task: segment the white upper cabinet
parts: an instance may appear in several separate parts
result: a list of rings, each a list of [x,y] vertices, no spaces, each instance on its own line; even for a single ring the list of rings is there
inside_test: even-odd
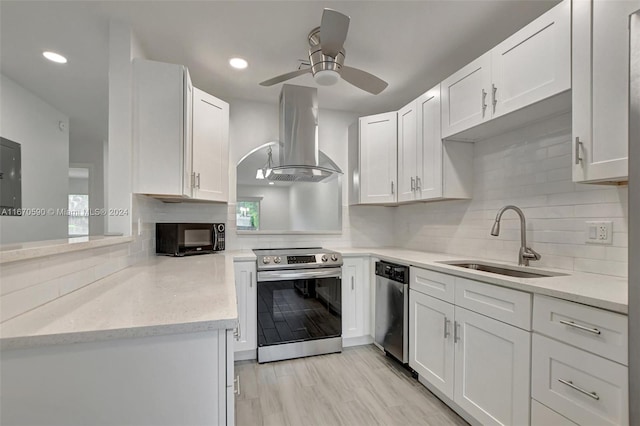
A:
[[[572,48],[573,72],[572,108],[573,148],[573,181],[578,182],[599,182],[626,181],[628,177],[628,122],[629,40],[629,15],[640,7],[637,1],[609,1],[573,0],[573,44]]]
[[[491,97],[491,113],[494,118],[514,111],[571,88],[571,2],[564,1],[491,50],[491,72],[492,76]]]
[[[398,112],[398,202],[423,201],[450,198],[470,198],[472,185],[472,167],[473,147],[470,143],[456,142],[443,142],[441,138],[441,117],[440,84],[407,105]]]
[[[553,114],[570,109],[569,97],[555,97],[571,89],[571,4],[569,0],[565,0],[477,59],[449,77],[442,82],[442,138],[454,137],[461,140],[478,140]],[[501,120],[494,119],[517,111],[521,112]],[[538,103],[546,98],[550,101],[545,106]]]
[[[397,202],[397,115],[396,111],[359,118],[357,137],[350,132],[350,162],[349,166],[352,189],[350,199],[352,204],[389,204]]]
[[[418,163],[420,162],[416,155],[418,151],[416,113],[416,101],[413,101],[399,111],[398,112],[398,202],[411,201],[416,199],[417,169]]]
[[[461,69],[442,82],[442,138],[447,137],[482,123],[492,117],[488,106],[491,83],[491,54],[488,52]]]
[[[133,174],[134,178],[134,193],[157,194],[170,198],[191,197],[190,168],[190,161],[192,102],[193,87],[187,70],[184,66],[139,59],[135,59],[133,64],[134,70],[133,128],[134,132]]]
[[[228,189],[228,137],[229,115],[228,104],[193,87],[187,70],[184,66],[140,59],[134,59],[133,172],[135,193],[147,194],[162,199],[176,199],[226,202]]]
[[[193,171],[194,181],[193,197],[197,199],[224,202],[228,201],[228,142],[229,120],[229,107],[227,103],[194,87],[193,108]]]

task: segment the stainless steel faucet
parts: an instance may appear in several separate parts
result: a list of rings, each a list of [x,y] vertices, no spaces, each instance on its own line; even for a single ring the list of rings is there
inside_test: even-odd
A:
[[[520,216],[521,238],[521,246],[519,252],[519,266],[529,266],[529,260],[540,260],[541,255],[528,246],[527,248],[526,237],[526,223],[524,214],[521,209],[513,205],[507,205],[499,210],[496,216],[495,222],[491,230],[491,236],[498,236],[500,231],[500,221],[503,214],[506,210],[513,210]]]

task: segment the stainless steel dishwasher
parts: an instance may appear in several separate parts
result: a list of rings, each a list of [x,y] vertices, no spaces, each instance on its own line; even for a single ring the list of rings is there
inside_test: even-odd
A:
[[[408,363],[408,340],[409,270],[408,266],[399,265],[379,260],[375,265],[376,283],[375,292],[375,342],[382,347],[389,354],[404,364]]]

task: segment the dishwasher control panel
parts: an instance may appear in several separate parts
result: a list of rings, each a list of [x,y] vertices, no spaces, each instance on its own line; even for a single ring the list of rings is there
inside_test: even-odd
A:
[[[375,274],[382,277],[398,282],[405,284],[409,283],[409,266],[400,265],[384,261],[378,261],[375,265]]]

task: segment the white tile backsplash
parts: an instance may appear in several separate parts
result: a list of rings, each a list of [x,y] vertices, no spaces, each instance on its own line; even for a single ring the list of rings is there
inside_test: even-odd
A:
[[[406,248],[488,258],[508,262],[516,262],[520,240],[519,221],[514,212],[507,211],[503,216],[500,237],[491,237],[490,230],[497,212],[504,205],[513,204],[523,209],[526,217],[528,244],[544,256],[534,265],[619,276],[627,276],[628,191],[626,186],[576,184],[571,181],[571,114],[564,114],[539,123],[482,141],[474,144],[474,178],[473,199],[468,201],[449,201],[399,206],[394,215],[396,237],[395,244]],[[609,246],[595,246],[585,243],[586,220],[611,220],[613,224],[613,244]]]

